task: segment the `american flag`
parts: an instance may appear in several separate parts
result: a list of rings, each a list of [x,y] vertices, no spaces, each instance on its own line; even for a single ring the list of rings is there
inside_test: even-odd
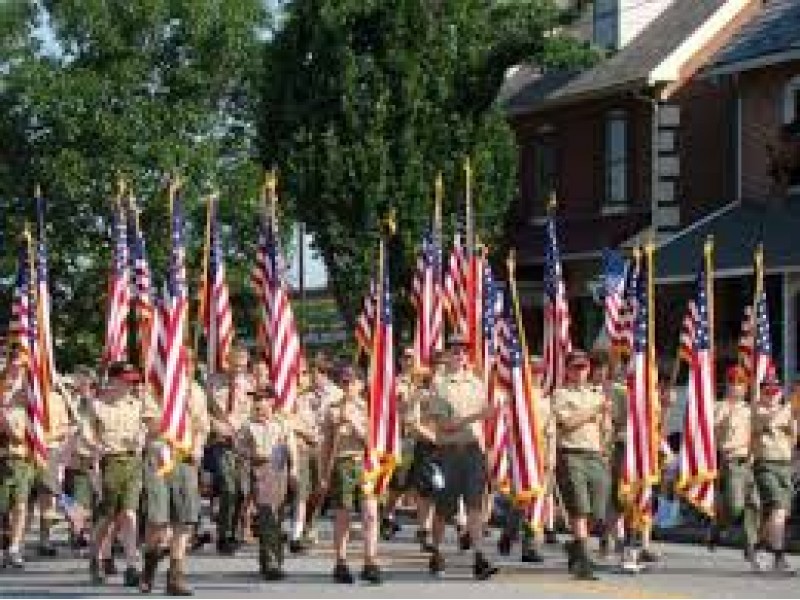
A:
[[[368,438],[365,450],[364,471],[364,490],[367,495],[382,495],[386,489],[394,468],[400,461],[400,433],[396,389],[392,304],[388,262],[384,257],[382,282],[378,294],[377,316],[378,320],[372,341],[372,350],[370,358],[368,408]]]
[[[679,472],[677,486],[687,500],[710,517],[714,511],[714,487],[713,482],[717,475],[717,460],[714,427],[715,394],[713,376],[713,359],[711,351],[709,306],[707,294],[707,276],[704,265],[700,270],[697,278],[695,300],[695,315],[689,359],[689,373],[686,404],[679,456]]]
[[[27,399],[26,410],[27,416],[25,438],[33,460],[39,467],[44,467],[49,459],[44,427],[45,409],[43,378],[42,348],[40,344],[41,337],[38,328],[38,314],[37,290],[33,284],[34,278],[31,261],[32,253],[32,242],[27,234],[20,250],[12,313],[14,317],[14,340],[24,367],[24,380]]]
[[[206,279],[203,283],[201,314],[207,345],[207,365],[212,373],[225,371],[227,367],[227,359],[233,340],[234,330],[232,312],[226,278],[220,227],[218,220],[218,199],[213,195],[209,200],[209,235]]]
[[[624,342],[625,313],[625,286],[628,267],[627,262],[619,251],[604,248],[603,255],[603,284],[605,315],[605,328],[611,346],[618,347]]]
[[[372,346],[372,334],[377,306],[377,301],[378,287],[373,277],[369,284],[369,289],[363,300],[362,309],[356,321],[355,336],[359,351],[367,355],[371,352]]]
[[[259,241],[259,254],[265,258],[263,266],[264,270],[260,278],[263,283],[260,297],[264,303],[262,313],[268,317],[266,333],[270,351],[268,353],[270,372],[270,379],[275,389],[280,409],[289,412],[294,411],[296,405],[298,380],[301,358],[300,340],[292,310],[288,288],[285,282],[283,263],[278,244],[274,221],[269,219],[262,230]]]
[[[740,334],[737,346],[738,358],[738,363],[744,370],[748,378],[752,377],[753,358],[754,346],[755,342],[754,337],[754,330],[753,307],[749,305],[745,307],[742,321]]]
[[[140,360],[145,371],[145,377],[150,381],[152,373],[149,368],[151,353],[151,349],[155,350],[157,339],[155,335],[156,330],[154,326],[155,316],[155,305],[151,272],[147,256],[146,245],[139,221],[139,213],[135,201],[131,198],[128,213],[128,230],[133,270],[133,304],[136,323],[136,336]]]
[[[188,327],[189,296],[186,267],[186,255],[184,233],[184,219],[181,195],[176,192],[173,196],[171,209],[171,247],[167,277],[156,326],[158,333],[158,360],[162,374],[160,437],[173,452],[187,452],[191,446],[190,431],[188,424],[188,404],[190,379],[187,367],[187,351],[185,343]],[[170,469],[171,461],[161,467],[162,472]]]
[[[470,264],[468,255],[462,242],[462,235],[458,232],[454,238],[454,242],[449,259],[444,284],[444,302],[449,321],[456,335],[467,339],[469,332],[468,328],[469,308],[469,274]]]
[[[412,284],[412,299],[416,312],[416,321],[414,337],[414,358],[416,366],[430,367],[434,351],[443,348],[443,319],[441,273],[441,255],[433,235],[432,231],[428,230],[423,236],[422,244]]]
[[[51,302],[49,288],[48,261],[48,254],[45,236],[45,201],[41,194],[36,193],[37,232],[37,265],[36,272],[39,302],[38,313],[38,326],[39,342],[41,350],[41,385],[43,400],[43,423],[45,431],[49,431],[49,412],[48,401],[50,390],[56,376],[51,325]]]
[[[262,217],[259,226],[259,239],[257,244],[255,262],[251,275],[251,284],[257,300],[259,314],[256,325],[256,339],[260,350],[263,354],[263,358],[268,359],[266,354],[269,343],[269,324],[268,303],[265,293],[266,289],[271,289],[272,283],[266,280],[269,274],[267,263],[268,259],[267,253],[266,234],[267,228],[271,226],[268,217]]]
[[[633,262],[628,269],[623,299],[623,307],[621,312],[620,335],[618,343],[616,347],[623,355],[630,356],[633,348],[633,339],[634,321],[637,308],[637,289],[639,273],[639,268],[638,263]]]
[[[760,396],[760,385],[767,377],[775,375],[776,367],[772,355],[772,349],[767,301],[765,287],[763,283],[763,274],[759,274],[760,281],[757,282],[754,306],[755,310],[755,330],[753,360],[752,367],[754,400]]]
[[[485,281],[484,273],[489,264],[484,248],[470,253],[470,258],[469,262],[470,272],[468,283],[468,337],[470,361],[479,372],[483,373],[487,365],[483,365],[484,352],[483,329],[483,312],[484,292],[483,288]]]
[[[679,341],[678,357],[687,363],[691,363],[694,351],[696,324],[699,317],[697,306],[694,300],[690,300],[687,305],[687,309],[683,319],[681,329]]]
[[[511,401],[509,409],[510,453],[512,487],[517,503],[528,504],[544,492],[542,431],[536,407],[539,399],[534,396],[539,392],[534,388],[529,360],[521,343],[518,329],[512,315],[507,315],[507,335],[504,339],[507,354],[510,360],[510,370],[512,386]]]
[[[491,267],[487,264],[483,271],[483,312],[482,316],[483,338],[483,359],[484,387],[487,391],[487,399],[489,404],[499,409],[483,424],[488,457],[490,479],[494,482],[499,490],[507,490],[510,484],[509,459],[508,445],[509,437],[507,419],[504,408],[500,407],[502,396],[506,390],[497,386],[498,363],[500,359],[497,346],[498,342],[497,322],[502,315],[498,314],[498,305],[500,301],[500,291],[496,283]]]
[[[543,390],[548,396],[555,388],[563,385],[565,368],[565,359],[571,348],[569,311],[558,246],[555,218],[549,216],[546,226],[547,233],[545,245],[544,280],[544,336],[543,351],[544,365]]]
[[[632,357],[627,378],[628,400],[625,439],[625,453],[620,493],[629,507],[635,522],[641,524],[650,516],[651,486],[657,481],[656,446],[656,432],[655,407],[657,402],[656,373],[650,350],[650,325],[648,279],[649,265],[640,265],[635,286],[636,302],[636,311],[634,320]]]
[[[103,355],[103,363],[107,365],[113,362],[127,360],[128,356],[128,320],[131,306],[130,277],[130,264],[128,243],[125,219],[119,206],[112,215],[113,251],[108,283],[108,296],[106,320],[106,331]]]

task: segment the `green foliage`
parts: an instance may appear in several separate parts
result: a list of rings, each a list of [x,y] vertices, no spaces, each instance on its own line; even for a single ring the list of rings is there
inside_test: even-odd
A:
[[[221,190],[221,218],[232,225],[226,236],[231,250],[233,289],[240,289],[250,251],[239,242],[252,240],[260,169],[253,159],[254,119],[254,77],[260,74],[259,50],[269,22],[263,0],[50,0],[36,10],[32,1],[14,0],[0,8],[1,21],[15,26],[0,29],[0,92],[0,133],[9,133],[9,156],[0,155],[0,189],[7,232],[18,232],[23,220],[32,218],[31,191],[39,181],[48,200],[48,242],[51,249],[55,335],[68,342],[58,352],[61,362],[96,360],[103,335],[105,271],[109,262],[108,225],[109,202],[118,171],[128,178],[144,210],[142,218],[155,267],[163,265],[168,238],[166,226],[167,203],[163,194],[164,174],[179,169],[187,182],[185,195],[190,219],[189,243],[195,250],[202,244],[204,209],[199,199],[213,186]],[[4,251],[3,275],[13,273],[13,252]],[[37,28],[53,37],[45,45],[29,34]],[[194,282],[200,268],[192,263]],[[189,252],[196,262],[199,252]]]
[[[433,179],[439,170],[445,176],[445,232],[453,231],[452,216],[462,210],[464,191],[463,158],[470,155],[475,170],[474,193],[479,233],[494,248],[503,227],[507,208],[516,190],[516,152],[512,132],[494,103],[508,67],[526,60],[541,65],[560,65],[586,59],[588,52],[555,32],[563,16],[549,1],[421,0],[295,0],[287,3],[282,27],[266,45],[259,126],[259,148],[263,163],[280,165],[285,191],[298,217],[306,222],[329,269],[335,296],[347,320],[352,323],[375,262],[376,224],[391,206],[397,209],[400,229],[390,248],[395,288],[408,287],[416,246],[432,212]],[[408,302],[399,302],[400,312],[408,319]]]

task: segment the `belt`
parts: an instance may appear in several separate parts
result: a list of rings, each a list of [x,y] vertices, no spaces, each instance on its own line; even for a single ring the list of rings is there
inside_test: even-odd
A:
[[[748,457],[730,457],[728,458],[724,458],[722,462],[735,464],[739,465],[746,464],[750,461]]]
[[[126,451],[128,452],[111,453],[104,455],[101,460],[108,461],[113,461],[134,459],[139,457],[139,453],[135,451]]]
[[[480,450],[480,444],[473,440],[468,441],[447,443],[438,444],[437,448],[442,450],[446,449],[453,450],[453,449],[460,450],[464,450],[472,448],[476,448]]]
[[[596,456],[600,456],[601,452],[599,450],[595,450],[579,448],[565,448],[563,447],[558,449],[560,453],[572,454],[575,455]]]

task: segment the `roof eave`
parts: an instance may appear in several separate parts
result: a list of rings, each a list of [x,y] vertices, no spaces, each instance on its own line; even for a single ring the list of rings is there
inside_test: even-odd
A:
[[[758,56],[745,60],[721,64],[717,66],[713,66],[705,70],[703,75],[708,77],[715,76],[729,75],[785,63],[796,60],[800,60],[800,48],[793,48],[785,51],[766,54]]]

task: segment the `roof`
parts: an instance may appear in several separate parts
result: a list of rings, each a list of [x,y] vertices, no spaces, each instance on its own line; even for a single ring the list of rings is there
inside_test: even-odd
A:
[[[800,196],[785,201],[766,204],[734,203],[696,222],[663,243],[656,252],[656,277],[659,282],[684,281],[694,279],[707,237],[713,235],[715,272],[718,277],[730,277],[749,273],[752,268],[754,250],[759,242],[763,244],[765,271],[773,272],[800,271],[800,246],[797,242],[797,233],[800,229]]]
[[[800,56],[800,3],[795,0],[770,0],[762,9],[760,13],[738,31],[713,59],[710,65],[711,72],[732,72],[744,70],[763,64],[792,52]]]
[[[533,76],[527,85],[521,86],[518,92],[505,101],[506,108],[513,114],[529,112],[548,105],[574,101],[585,97],[602,95],[623,89],[647,87],[661,81],[666,82],[674,81],[678,76],[677,69],[697,51],[704,41],[725,25],[747,4],[747,0],[675,0],[635,38],[614,55],[591,68],[580,73],[564,72],[547,76]]]

